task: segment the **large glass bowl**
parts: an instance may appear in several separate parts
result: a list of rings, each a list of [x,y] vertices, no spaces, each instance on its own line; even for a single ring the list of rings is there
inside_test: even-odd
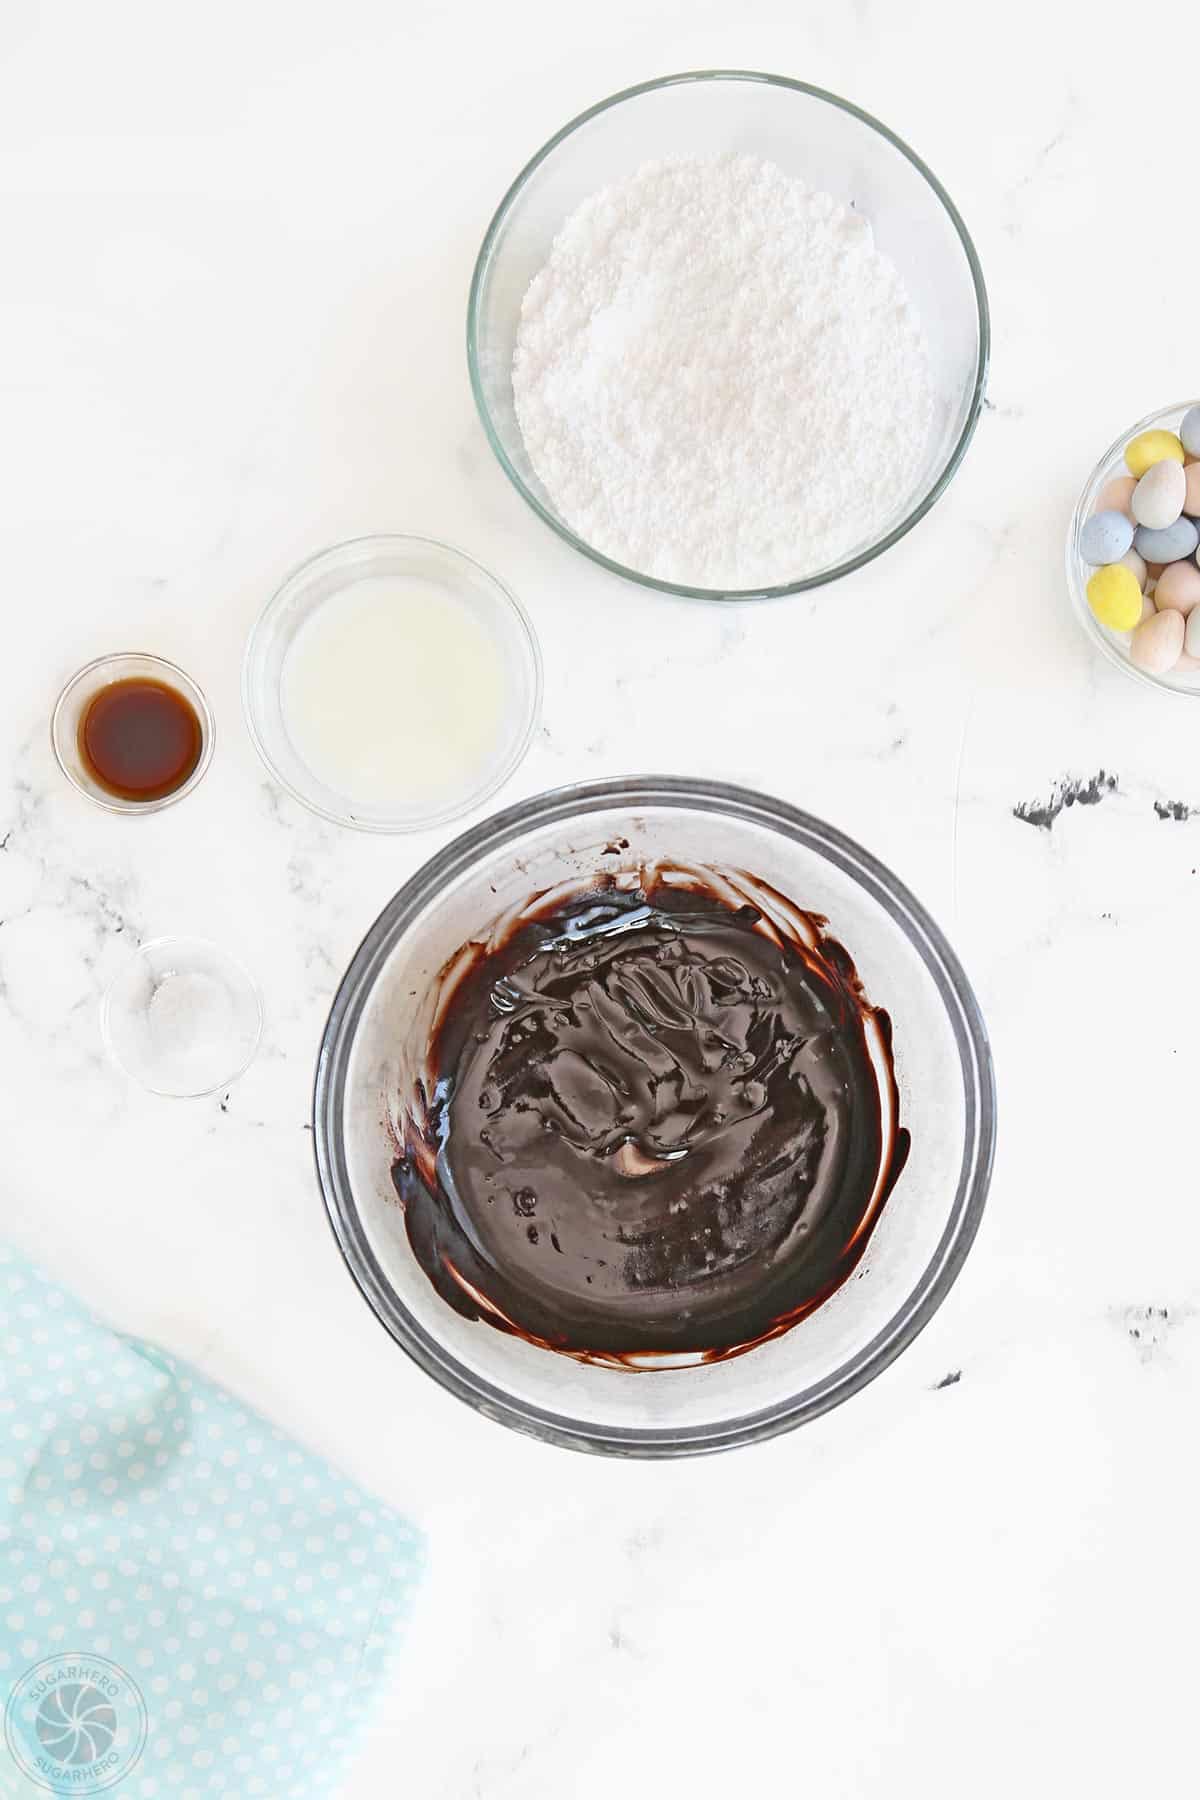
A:
[[[1162,693],[1200,698],[1200,670],[1177,670],[1158,675],[1138,667],[1130,658],[1131,633],[1117,631],[1099,623],[1087,600],[1087,583],[1094,570],[1082,557],[1079,546],[1082,530],[1095,509],[1101,492],[1111,479],[1129,475],[1123,456],[1128,443],[1145,431],[1161,429],[1177,434],[1184,415],[1200,402],[1188,399],[1154,411],[1133,424],[1110,445],[1092,471],[1078,499],[1068,531],[1066,547],[1066,578],[1071,607],[1084,633],[1106,659],[1134,679]]]
[[[932,172],[901,139],[863,110],[823,90],[784,77],[744,71],[714,70],[674,75],[630,88],[599,103],[563,127],[526,165],[503,198],[483,240],[470,290],[466,333],[470,378],[484,429],[504,471],[534,511],[570,545],[617,574],[660,591],[713,600],[747,600],[797,593],[832,581],[869,561],[905,535],[944,492],[966,451],[982,407],[990,341],[987,297],[975,249],[955,205]],[[580,538],[561,516],[531,466],[514,410],[511,373],[522,299],[567,217],[586,197],[650,160],[676,154],[714,156],[728,152],[754,153],[855,208],[872,223],[877,245],[895,262],[924,324],[937,403],[936,419],[923,464],[908,491],[897,491],[877,532],[835,563],[775,586],[730,592],[663,581],[617,563]]]
[[[994,1136],[994,1091],[985,1027],[966,977],[942,935],[911,894],[863,848],[806,814],[749,790],[683,779],[643,778],[571,787],[528,800],[470,830],[431,859],[388,904],[363,941],[338,989],[319,1053],[314,1099],[315,1157],[331,1225],[353,1277],[386,1329],[428,1374],[489,1417],[559,1445],[626,1456],[684,1456],[762,1439],[811,1419],[852,1395],[888,1365],[930,1319],[957,1276],[979,1224],[990,1174]],[[857,965],[869,998],[892,1015],[901,1122],[912,1132],[911,1155],[852,1276],[825,1304],[780,1337],[727,1361],[692,1367],[633,1371],[585,1364],[459,1316],[441,1299],[412,1255],[390,1174],[401,1107],[429,1041],[439,973],[458,949],[538,891],[618,866],[633,867],[662,858],[749,870],[802,906],[824,914]]]

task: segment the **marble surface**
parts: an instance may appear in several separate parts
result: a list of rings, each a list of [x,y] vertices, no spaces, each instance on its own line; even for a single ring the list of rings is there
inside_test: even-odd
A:
[[[1189,256],[1195,105],[1189,10],[1165,0],[1144,33],[1118,5],[1007,7],[1002,21],[947,1],[783,7],[775,0],[613,0],[587,16],[538,0],[456,10],[424,1],[15,9],[0,62],[0,552],[7,624],[0,668],[0,1050],[5,1124],[4,1230],[122,1326],[169,1345],[423,1523],[435,1560],[402,1673],[345,1794],[524,1800],[803,1788],[825,1799],[1185,1792],[1197,1604],[1194,1533],[1200,1369],[1195,1038],[1200,837],[1200,706],[1145,693],[1091,651],[1066,609],[1060,549],[1073,497],[1099,451],[1129,420],[1198,388]],[[340,537],[392,528],[448,537],[508,578],[534,616],[546,657],[545,728],[507,798],[577,778],[649,768],[726,775],[772,789],[858,835],[917,890],[949,932],[977,985],[997,1055],[1002,1133],[988,1217],[961,1280],[927,1332],[879,1381],[837,1413],[770,1446],[686,1465],[618,1465],[537,1446],[478,1419],[419,1375],[379,1329],[341,1268],[314,1186],[307,1110],[314,1049],[337,976],[378,907],[443,838],[361,839],[310,818],[268,783],[240,723],[237,664],[247,627],[276,581],[301,556]],[[491,460],[470,403],[461,338],[465,292],[478,240],[508,176],[563,119],[612,89],[671,68],[721,64],[780,69],[847,93],[908,137],[945,180],[975,234],[996,322],[989,407],[964,468],[935,512],[886,559],[818,598],[728,613],[646,596],[576,559],[530,516]],[[155,647],[197,675],[219,717],[215,765],[187,804],[132,824],[103,815],[69,790],[50,761],[46,716],[61,680],[97,652]],[[152,1100],[107,1065],[96,1028],[99,992],[140,938],[192,930],[221,940],[257,971],[268,1005],[263,1053],[231,1092],[198,1104]],[[1099,804],[1022,817],[1102,769],[1115,779]]]

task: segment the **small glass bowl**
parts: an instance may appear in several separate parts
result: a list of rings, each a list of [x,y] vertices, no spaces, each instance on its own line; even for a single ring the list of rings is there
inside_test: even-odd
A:
[[[475,267],[468,304],[467,347],[470,380],[485,433],[504,472],[534,512],[574,549],[621,577],[662,592],[715,601],[763,599],[795,594],[829,583],[872,560],[906,534],[940,498],[963,460],[982,407],[990,345],[989,310],[980,262],[961,216],[935,175],[901,139],[864,110],[819,88],[780,76],[741,70],[708,70],[678,74],[640,84],[603,100],[563,126],[517,175],[488,227]],[[729,152],[754,153],[854,207],[872,223],[876,244],[894,262],[924,323],[937,409],[923,465],[910,492],[898,493],[879,530],[836,563],[774,586],[729,592],[668,581],[625,567],[580,538],[561,515],[532,467],[515,413],[512,386],[513,355],[524,296],[569,214],[586,198],[650,160],[677,154],[714,156]]]
[[[128,652],[108,654],[85,665],[69,680],[57,699],[51,719],[52,748],[61,771],[80,793],[107,811],[128,815],[150,814],[177,803],[194,789],[205,775],[213,755],[215,727],[212,713],[200,686],[177,665],[153,654]],[[95,779],[82,758],[79,741],[80,725],[87,708],[100,690],[117,682],[137,678],[159,682],[178,691],[193,707],[201,726],[200,758],[188,778],[177,789],[153,799],[135,800],[112,794]]]
[[[243,966],[218,946],[206,940],[182,937],[161,937],[140,947],[109,985],[101,1004],[101,1032],[108,1054],[127,1073],[152,1093],[167,1097],[200,1098],[228,1086],[245,1072],[258,1049],[264,1014],[258,987]]]
[[[299,802],[331,822],[376,833],[403,833],[430,828],[461,816],[484,802],[512,776],[527,751],[541,710],[542,659],[533,627],[519,602],[495,577],[466,554],[438,541],[405,535],[377,535],[341,543],[316,554],[289,575],[261,613],[250,634],[243,663],[242,696],[247,727],[258,754],[272,777]],[[289,734],[283,708],[282,689],[286,657],[300,629],[324,600],[355,582],[375,576],[407,576],[448,590],[488,626],[504,664],[507,701],[504,730],[482,781],[448,801],[442,795],[433,805],[383,808],[361,802],[325,784],[300,755]]]
[[[1082,529],[1094,510],[1099,491],[1112,477],[1129,474],[1123,454],[1131,439],[1150,429],[1163,429],[1177,434],[1183,415],[1200,401],[1186,400],[1151,413],[1127,429],[1109,447],[1092,472],[1078,500],[1068,532],[1066,548],[1067,587],[1073,610],[1086,635],[1108,660],[1133,679],[1161,692],[1188,697],[1200,697],[1200,670],[1155,675],[1136,666],[1129,658],[1131,633],[1115,631],[1099,623],[1088,604],[1086,586],[1093,569],[1080,555],[1079,544]]]

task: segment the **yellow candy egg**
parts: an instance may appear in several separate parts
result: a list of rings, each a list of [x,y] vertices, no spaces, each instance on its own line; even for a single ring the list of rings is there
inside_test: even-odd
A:
[[[1124,631],[1132,629],[1138,625],[1142,614],[1142,592],[1136,577],[1130,569],[1122,564],[1116,563],[1096,569],[1088,580],[1086,592],[1090,608],[1100,623],[1112,629]]]
[[[1156,462],[1169,459],[1184,464],[1184,452],[1182,442],[1176,434],[1160,429],[1144,431],[1131,440],[1125,450],[1125,462],[1131,473],[1138,479]]]

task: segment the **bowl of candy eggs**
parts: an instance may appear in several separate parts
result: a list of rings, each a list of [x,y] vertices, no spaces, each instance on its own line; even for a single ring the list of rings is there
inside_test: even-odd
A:
[[[1095,468],[1076,505],[1067,542],[1067,580],[1073,606],[1087,634],[1112,663],[1161,691],[1200,696],[1200,402],[1183,402],[1148,415],[1112,443]]]

